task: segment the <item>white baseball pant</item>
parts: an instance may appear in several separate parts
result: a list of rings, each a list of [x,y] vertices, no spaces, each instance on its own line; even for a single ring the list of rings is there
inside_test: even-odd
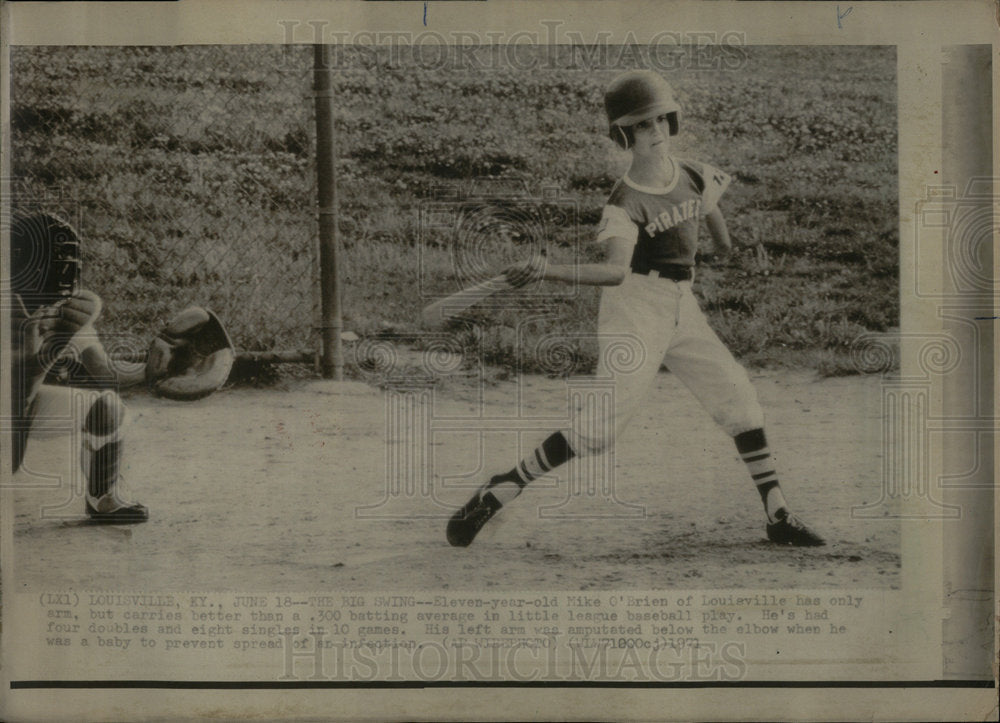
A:
[[[691,281],[677,282],[656,276],[629,273],[622,285],[604,288],[601,296],[598,329],[600,355],[595,385],[607,381],[613,392],[613,402],[584,404],[575,410],[571,429],[564,431],[572,449],[579,456],[602,453],[615,441],[646,396],[663,362],[691,391],[716,422],[731,436],[764,426],[764,418],[755,390],[746,372],[710,327],[691,290]]]

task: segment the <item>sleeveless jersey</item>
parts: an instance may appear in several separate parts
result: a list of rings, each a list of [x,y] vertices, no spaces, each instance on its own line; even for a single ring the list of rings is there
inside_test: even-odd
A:
[[[697,250],[700,219],[717,207],[718,200],[732,182],[729,175],[706,164],[687,160],[673,159],[675,170],[673,181],[669,186],[660,188],[643,186],[635,183],[627,175],[616,183],[605,206],[597,239],[599,243],[613,237],[623,238],[635,243],[631,265],[633,270],[643,273],[667,264],[693,266]]]

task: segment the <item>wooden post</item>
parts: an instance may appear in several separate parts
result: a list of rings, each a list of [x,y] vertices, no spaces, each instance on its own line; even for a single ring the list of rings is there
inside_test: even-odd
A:
[[[339,245],[336,210],[334,129],[333,124],[333,90],[331,45],[317,43],[314,47],[314,82],[317,152],[316,164],[320,265],[322,352],[321,364],[323,378],[343,380],[343,354],[341,337],[342,329],[340,285],[338,263]]]

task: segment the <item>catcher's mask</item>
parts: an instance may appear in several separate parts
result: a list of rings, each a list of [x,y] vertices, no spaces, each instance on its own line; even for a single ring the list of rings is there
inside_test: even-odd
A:
[[[21,214],[15,211],[11,226],[11,290],[20,297],[28,313],[33,313],[39,308],[51,305],[73,294],[79,285],[81,266],[81,247],[79,235],[69,223],[49,213]]]
[[[642,70],[628,71],[614,79],[608,87],[605,96],[605,107],[609,124],[609,137],[623,148],[628,149],[634,141],[631,127],[640,122],[667,113],[671,136],[677,135],[679,128],[680,107],[668,82],[655,72]]]

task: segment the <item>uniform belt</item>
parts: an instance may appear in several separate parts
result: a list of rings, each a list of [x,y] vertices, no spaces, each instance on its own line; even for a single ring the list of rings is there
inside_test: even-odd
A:
[[[693,268],[677,264],[665,264],[655,268],[645,271],[633,270],[633,272],[651,276],[655,278],[664,278],[676,281],[693,280]]]

